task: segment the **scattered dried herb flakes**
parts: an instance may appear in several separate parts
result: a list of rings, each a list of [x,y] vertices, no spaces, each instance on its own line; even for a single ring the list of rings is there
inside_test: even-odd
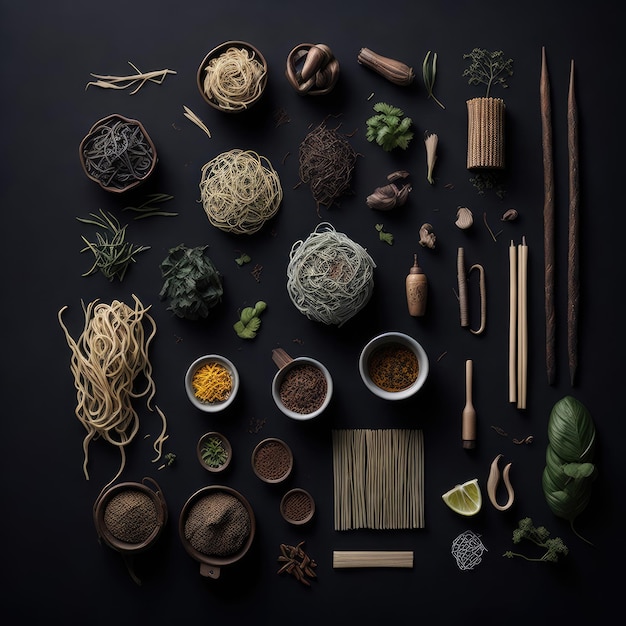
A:
[[[307,555],[303,548],[304,540],[295,546],[292,546],[284,543],[280,545],[280,554],[277,560],[281,565],[277,573],[280,574],[287,573],[306,586],[310,586],[310,580],[318,578],[315,570],[317,563]]]

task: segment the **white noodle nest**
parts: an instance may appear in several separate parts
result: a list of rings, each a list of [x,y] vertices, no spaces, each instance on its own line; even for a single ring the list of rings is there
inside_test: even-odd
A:
[[[343,233],[337,232],[331,224],[322,221],[307,239],[295,242],[292,247],[287,272],[287,288],[289,296],[297,309],[309,319],[327,324],[340,326],[363,309],[371,297],[374,286],[374,270],[376,266],[373,260],[366,250]]]

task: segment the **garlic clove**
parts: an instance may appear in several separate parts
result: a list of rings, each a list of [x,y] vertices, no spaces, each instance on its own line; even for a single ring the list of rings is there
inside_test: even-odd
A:
[[[458,228],[463,229],[467,229],[471,227],[473,223],[473,215],[470,209],[466,207],[458,207],[457,214],[456,213],[457,218],[455,224]]]
[[[517,219],[518,215],[518,211],[512,208],[505,211],[501,218],[501,221],[513,221]]]

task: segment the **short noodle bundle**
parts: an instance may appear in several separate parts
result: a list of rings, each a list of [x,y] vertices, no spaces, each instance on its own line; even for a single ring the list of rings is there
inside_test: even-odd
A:
[[[150,405],[155,393],[151,364],[148,355],[149,346],[156,333],[156,324],[138,298],[133,295],[135,303],[134,309],[116,299],[111,305],[94,301],[83,307],[85,320],[84,327],[78,340],[74,341],[61,317],[67,307],[63,307],[58,314],[58,319],[72,353],[70,366],[77,395],[75,414],[87,432],[83,441],[84,459],[83,470],[88,480],[88,447],[91,441],[100,438],[119,448],[121,455],[120,469],[112,482],[120,476],[125,464],[125,448],[133,439],[139,430],[139,417],[132,404],[133,399],[147,396],[147,407],[152,410]],[[142,389],[135,389],[135,381],[142,374],[145,383]],[[166,424],[164,415],[159,411],[165,432]],[[165,439],[162,432],[159,443]],[[155,449],[160,455],[160,447]]]
[[[211,224],[224,231],[239,234],[252,234],[258,231],[266,221],[276,214],[282,201],[283,193],[279,177],[267,158],[260,156],[255,152],[235,149],[220,154],[203,166],[200,186],[201,198],[205,212]]]
[[[361,310],[368,302],[372,294],[374,285],[373,272],[376,266],[367,251],[344,234],[336,231],[332,225],[324,222],[318,225],[313,233],[305,241],[298,241],[292,246],[287,273],[287,290],[292,301],[298,310],[311,320],[323,322],[328,325],[342,325]]]
[[[206,73],[203,84],[204,91],[207,97],[214,101],[220,108],[231,111],[238,111],[246,109],[249,103],[257,98],[262,92],[266,71],[253,52],[232,46],[218,56],[210,60],[205,69]]]

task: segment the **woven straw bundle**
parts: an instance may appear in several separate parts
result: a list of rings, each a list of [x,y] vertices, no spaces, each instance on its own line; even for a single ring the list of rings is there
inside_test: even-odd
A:
[[[468,117],[468,141],[467,164],[468,169],[486,168],[491,169],[503,169],[505,164],[504,139],[505,103],[501,98],[489,98],[481,97],[467,101]]]

